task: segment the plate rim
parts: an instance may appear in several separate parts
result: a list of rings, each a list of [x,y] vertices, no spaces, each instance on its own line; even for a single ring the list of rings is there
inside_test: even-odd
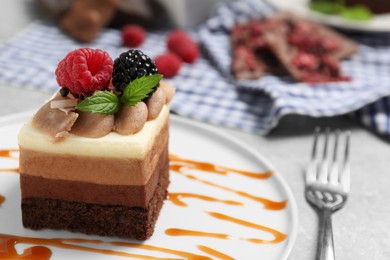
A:
[[[196,121],[170,113],[170,122],[174,124],[183,124],[192,127],[197,128],[210,133],[228,141],[251,154],[255,158],[259,160],[266,167],[274,171],[274,177],[285,193],[289,202],[290,209],[292,217],[291,223],[291,227],[285,251],[283,253],[281,260],[287,260],[296,242],[299,222],[298,217],[298,206],[294,195],[290,187],[276,168],[260,153],[253,148],[245,144],[236,137],[231,134],[224,132],[217,132],[217,130],[211,126],[199,121]],[[26,110],[28,111],[19,112],[3,116],[0,116],[0,129],[12,124],[19,124],[31,117],[35,112],[37,110]]]

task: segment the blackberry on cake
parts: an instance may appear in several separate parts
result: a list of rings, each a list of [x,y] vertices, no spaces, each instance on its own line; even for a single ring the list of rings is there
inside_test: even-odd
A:
[[[149,57],[139,50],[135,50],[131,49],[126,52],[122,53],[119,57],[114,60],[114,65],[113,69],[112,82],[117,91],[123,92],[127,85],[132,81],[136,79],[144,76],[158,74],[158,70],[153,60]]]

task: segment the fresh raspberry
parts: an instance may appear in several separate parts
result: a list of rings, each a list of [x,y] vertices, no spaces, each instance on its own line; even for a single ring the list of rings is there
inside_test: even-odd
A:
[[[199,50],[198,46],[186,32],[181,30],[176,30],[171,32],[168,36],[167,41],[167,45],[168,49],[178,55],[183,61],[188,63],[192,63],[198,58],[199,54]]]
[[[71,93],[81,95],[91,95],[97,90],[102,90],[106,88],[110,81],[113,68],[113,62],[108,53],[99,49],[81,48],[69,52],[64,59],[60,61],[55,72],[58,84],[62,87],[68,88]]]
[[[180,58],[176,54],[171,52],[167,52],[158,56],[155,58],[155,62],[159,72],[168,78],[175,76],[179,71],[181,67],[182,62]]]
[[[144,41],[145,35],[145,31],[141,26],[135,25],[127,25],[122,28],[122,37],[123,45],[131,48],[140,46]]]

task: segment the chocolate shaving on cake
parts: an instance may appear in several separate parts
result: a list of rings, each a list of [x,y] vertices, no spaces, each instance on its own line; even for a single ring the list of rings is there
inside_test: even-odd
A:
[[[57,100],[52,100],[50,103],[50,108],[55,109],[73,108],[77,105],[78,101],[77,99],[55,99]]]
[[[77,99],[65,99],[67,98],[61,99],[57,99],[59,98],[58,96],[56,100],[52,100],[50,103],[50,108],[54,109],[58,109],[68,115],[71,111],[74,111],[78,101]]]
[[[58,141],[68,136],[70,130],[76,121],[79,115],[75,112],[71,112],[67,114],[63,112],[58,109],[52,109],[50,106],[50,101],[40,108],[35,115],[32,120],[33,125],[39,130],[47,134],[54,139],[52,141]]]

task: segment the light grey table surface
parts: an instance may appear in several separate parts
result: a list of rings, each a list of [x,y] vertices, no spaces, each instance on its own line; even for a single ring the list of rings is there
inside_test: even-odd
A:
[[[312,133],[315,126],[329,126],[333,128],[348,129],[352,131],[351,165],[352,169],[351,191],[347,206],[333,215],[333,223],[336,255],[337,259],[390,259],[390,143],[347,117],[321,118],[313,118],[298,116],[289,116],[282,119],[279,125],[267,136],[254,135],[233,130],[215,127],[219,131],[226,132],[238,138],[256,150],[268,159],[281,174],[291,188],[297,202],[299,214],[299,223],[297,239],[289,259],[308,260],[315,258],[318,219],[316,214],[307,203],[304,196],[303,172],[308,161],[312,142]],[[36,15],[31,7],[32,1],[26,0],[0,0],[0,42],[9,38],[28,24]],[[39,107],[39,106],[53,94],[22,89],[8,85],[0,84],[0,116],[5,116]]]

